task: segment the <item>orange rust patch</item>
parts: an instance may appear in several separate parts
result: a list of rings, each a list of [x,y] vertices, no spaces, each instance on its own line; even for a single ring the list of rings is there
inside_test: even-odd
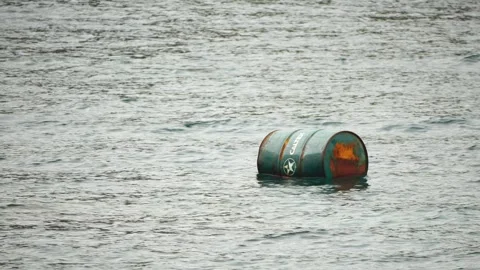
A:
[[[261,153],[261,152],[265,146],[266,143],[269,139],[276,131],[273,131],[269,133],[262,141],[259,148],[259,153]]]
[[[332,173],[333,177],[359,176],[361,176],[365,175],[366,170],[366,166],[365,164],[361,165],[354,161],[344,160],[339,159],[341,160],[331,160],[329,166],[330,164],[330,169]]]
[[[280,161],[283,158],[285,149],[289,142],[290,138],[287,138],[284,142],[283,146],[282,146],[279,158]]]
[[[355,143],[345,144],[341,143],[337,143],[333,149],[333,153],[334,159],[338,159],[349,160],[357,161],[360,159],[354,154]]]
[[[259,147],[259,149],[257,159],[257,168],[260,168],[263,164],[263,158],[262,160],[261,156],[263,152],[263,148],[264,149],[267,142],[270,138],[276,131],[277,130],[270,132],[262,141]]]
[[[355,143],[345,144],[341,143],[337,143],[333,150],[333,157],[330,161],[329,167],[334,177],[355,176],[364,175],[366,171],[366,164],[360,164],[360,158],[355,155]]]

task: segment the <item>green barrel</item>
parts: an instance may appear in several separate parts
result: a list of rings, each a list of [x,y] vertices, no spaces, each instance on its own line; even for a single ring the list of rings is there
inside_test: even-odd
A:
[[[257,166],[259,174],[265,174],[292,177],[324,177],[330,179],[344,177],[362,177],[367,175],[368,167],[368,157],[366,148],[359,136],[352,132],[348,131],[333,132],[329,131],[309,129],[302,129],[293,131],[281,130],[273,131],[266,136],[260,145],[257,162]]]

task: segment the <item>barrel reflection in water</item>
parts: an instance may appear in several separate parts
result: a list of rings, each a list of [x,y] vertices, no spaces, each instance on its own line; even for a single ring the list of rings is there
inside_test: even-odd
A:
[[[352,132],[348,131],[334,132],[330,131],[307,129],[291,131],[273,131],[266,136],[260,145],[257,162],[257,166],[259,174],[267,174],[288,177],[323,177],[328,179],[346,177],[362,177],[367,175],[368,167],[368,157],[366,148],[359,136]]]
[[[327,193],[332,193],[340,191],[357,190],[363,190],[369,187],[368,181],[368,177],[359,177],[357,176],[353,177],[331,178],[330,179],[323,177],[287,177],[265,174],[257,174],[257,180],[259,184],[263,187],[293,186],[324,186],[320,191]]]

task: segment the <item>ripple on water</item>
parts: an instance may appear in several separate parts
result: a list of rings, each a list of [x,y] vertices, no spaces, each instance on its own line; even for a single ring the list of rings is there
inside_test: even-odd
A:
[[[462,59],[464,61],[462,62],[471,63],[476,63],[480,62],[480,54],[473,54],[468,56],[467,56]]]
[[[401,267],[408,269],[475,269],[478,263],[479,225],[478,185],[480,181],[478,71],[479,1],[334,1],[294,0],[180,1],[128,0],[40,1],[0,1],[0,195],[1,267],[9,269],[93,268],[212,269],[347,269],[352,268],[393,269]],[[329,182],[318,179],[285,179],[257,177],[256,159],[260,142],[273,129],[346,129],[361,135],[368,147],[370,160],[369,177],[362,180]]]

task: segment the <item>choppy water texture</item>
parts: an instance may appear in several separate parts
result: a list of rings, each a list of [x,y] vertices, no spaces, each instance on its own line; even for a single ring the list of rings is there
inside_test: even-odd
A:
[[[0,1],[0,268],[5,269],[139,268],[160,269],[477,269],[480,258],[480,99],[480,4],[479,0],[451,1],[293,1],[254,0],[220,1],[85,1]],[[369,151],[370,167],[367,184],[324,186],[257,179],[256,160],[258,145],[269,131],[281,128],[312,128],[354,131],[362,137]]]

